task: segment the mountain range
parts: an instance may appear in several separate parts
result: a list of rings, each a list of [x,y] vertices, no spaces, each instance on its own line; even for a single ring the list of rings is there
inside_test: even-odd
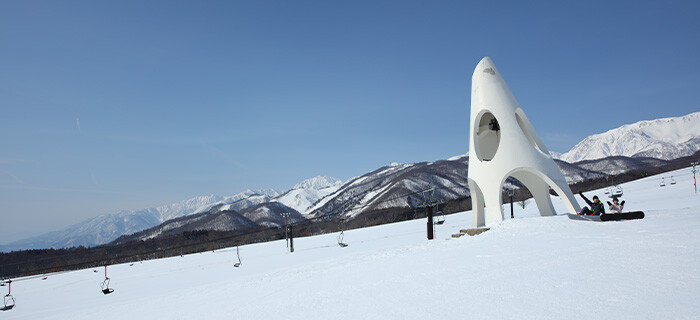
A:
[[[326,188],[315,189],[305,183],[306,188],[296,188],[276,197],[250,196],[257,200],[252,202],[242,199],[231,204],[212,207],[209,211],[182,217],[134,234],[121,237],[113,244],[177,234],[188,231],[203,230],[229,231],[257,227],[278,227],[283,225],[281,213],[288,213],[293,221],[300,221],[306,219],[353,219],[365,213],[376,212],[380,210],[400,208],[409,209],[426,200],[444,200],[463,199],[470,195],[467,182],[468,156],[462,155],[445,160],[407,164],[391,164],[350,180],[345,183],[331,186],[320,184]],[[589,179],[604,178],[611,173],[619,173],[650,166],[659,166],[668,162],[664,160],[647,158],[632,158],[620,156],[572,164],[559,160],[555,160],[570,184]],[[506,180],[506,186],[521,186],[517,180]],[[432,188],[434,192],[424,192]]]
[[[253,195],[262,194],[275,197],[279,192],[271,190],[249,190],[227,197],[213,195],[196,197],[173,204],[139,210],[128,210],[113,214],[97,216],[70,226],[62,230],[50,232],[46,234],[17,241],[4,245],[0,245],[0,250],[5,252],[14,250],[48,248],[59,248],[85,246],[93,246],[110,242],[122,235],[133,233],[155,226],[172,219],[200,212],[205,212],[215,205],[225,203],[229,203],[248,198]]]
[[[613,156],[646,157],[669,160],[691,155],[700,149],[700,111],[680,117],[676,117],[637,122],[619,127],[600,134],[591,135],[576,145],[569,151],[559,156],[561,160],[571,163],[587,160],[594,160]]]
[[[363,213],[387,208],[410,207],[426,199],[420,191],[435,187],[434,198],[455,199],[469,196],[467,181],[468,155],[460,155],[445,160],[407,164],[394,163],[345,182],[331,177],[319,176],[302,181],[286,192],[280,193],[274,190],[247,190],[233,196],[225,197],[211,195],[193,198],[170,205],[99,216],[58,231],[0,246],[0,251],[40,248],[59,248],[75,246],[92,246],[108,243],[118,238],[122,241],[144,239],[196,230],[237,230],[259,226],[278,226],[282,224],[281,213],[289,213],[293,221],[329,216],[355,217]],[[689,155],[700,149],[700,112],[681,117],[638,122],[588,137],[565,154],[551,153],[569,183],[617,174],[636,169],[663,165],[667,160]]]

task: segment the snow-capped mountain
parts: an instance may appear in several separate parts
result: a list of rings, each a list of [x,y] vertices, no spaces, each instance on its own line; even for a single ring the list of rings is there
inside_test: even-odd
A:
[[[354,217],[364,212],[389,208],[410,207],[424,200],[422,191],[429,188],[435,188],[434,198],[439,199],[453,199],[467,197],[469,193],[467,186],[467,156],[460,156],[430,163],[424,162],[412,164],[394,164],[380,168],[374,171],[350,180],[330,196],[324,198],[317,202],[309,211],[309,217],[316,217],[338,215],[349,217]]]
[[[332,187],[317,189],[296,188],[290,190],[276,198],[274,200],[296,210],[298,212],[305,216],[308,215],[309,211],[313,206],[316,203],[320,200],[332,194],[338,190],[339,186],[334,186]]]
[[[681,117],[665,118],[647,121],[643,121],[619,127],[600,134],[593,135],[586,138],[569,151],[561,156],[561,160],[571,163],[587,160],[599,159],[612,156],[643,157],[649,157],[668,160],[690,155],[700,149],[700,112],[695,112]]]
[[[118,243],[134,240],[144,240],[159,236],[165,236],[186,231],[201,230],[228,231],[260,226],[265,227],[274,227],[283,225],[281,213],[290,213],[293,221],[337,215],[351,218],[363,213],[378,209],[408,207],[424,200],[423,195],[419,192],[432,186],[436,188],[435,198],[454,199],[469,196],[466,186],[467,156],[462,156],[449,160],[443,160],[432,163],[398,164],[383,167],[359,177],[354,178],[342,186],[339,180],[325,177],[306,180],[287,192],[264,203],[238,211],[232,209],[234,204],[217,206],[206,212],[179,218],[141,232],[118,239]]]
[[[564,161],[558,160],[554,160],[564,176],[568,184],[572,184],[580,181],[592,179],[603,178],[608,175],[606,174],[608,173],[588,169],[580,166],[568,163]],[[592,162],[598,161],[597,159]]]
[[[615,156],[601,159],[591,160],[586,160],[578,162],[572,165],[579,168],[587,170],[594,173],[601,173],[607,175],[615,175],[638,169],[658,167],[662,166],[668,163],[668,161],[660,159],[644,157],[633,157]]]
[[[316,176],[316,177],[308,179],[296,184],[292,189],[313,189],[318,190],[330,187],[334,187],[342,185],[342,181],[336,178],[324,176]]]
[[[318,176],[295,184],[294,188],[280,195],[253,194],[249,196],[227,204],[221,203],[210,207],[208,211],[204,211],[191,215],[169,220],[162,224],[118,239],[117,244],[132,240],[144,240],[159,236],[164,236],[181,233],[186,231],[203,230],[230,231],[262,226],[267,227],[281,226],[283,222],[281,213],[290,213],[292,221],[298,221],[306,219],[309,211],[313,205],[321,199],[334,193],[342,185],[342,181],[335,178]]]
[[[342,181],[336,178],[323,176],[319,176],[302,181],[295,185],[292,189],[277,197],[274,200],[296,210],[298,212],[305,216],[307,216],[312,206],[320,200],[336,192],[342,185]]]
[[[0,246],[0,251],[5,251],[40,248],[60,248],[78,246],[94,246],[110,242],[124,234],[129,234],[153,227],[171,219],[201,212],[206,212],[215,205],[232,203],[239,200],[261,195],[269,197],[279,195],[275,190],[261,190],[255,191],[247,190],[233,196],[225,197],[213,195],[196,197],[173,204],[139,210],[130,210],[117,213],[98,216],[60,230]]]
[[[214,207],[209,211],[181,217],[167,221],[159,225],[133,234],[125,235],[116,240],[111,244],[119,244],[135,240],[145,240],[163,236],[176,235],[188,231],[206,230],[225,231],[241,230],[250,228],[261,227],[272,227],[284,225],[284,219],[281,214],[289,212],[292,223],[306,219],[295,210],[280,203],[272,201],[259,204],[245,208],[240,211],[222,209],[228,205],[221,205]]]

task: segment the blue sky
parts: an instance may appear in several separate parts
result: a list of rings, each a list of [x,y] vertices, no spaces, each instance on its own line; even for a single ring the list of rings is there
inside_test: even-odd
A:
[[[466,153],[471,73],[482,56],[491,56],[549,150],[566,151],[587,136],[640,120],[683,115],[699,110],[700,56],[700,5],[692,1],[569,2],[355,1],[1,1],[0,6],[0,218],[4,229],[0,243],[60,228],[96,215],[167,204],[200,195],[231,195],[247,189],[272,188],[283,190],[306,178],[325,174],[345,180],[389,163],[430,161]]]

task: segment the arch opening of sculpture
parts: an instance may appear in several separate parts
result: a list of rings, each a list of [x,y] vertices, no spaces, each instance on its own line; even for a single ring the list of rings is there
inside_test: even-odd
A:
[[[556,215],[550,197],[551,191],[554,191],[558,197],[561,191],[557,191],[558,187],[551,181],[548,182],[550,179],[534,170],[530,170],[523,168],[511,171],[501,183],[501,189],[504,190],[509,178],[516,180],[523,188],[527,190],[535,201],[539,212],[543,216]],[[503,197],[505,193],[501,193],[501,197]],[[500,200],[503,202],[503,198]]]
[[[514,204],[517,208],[518,203],[523,209],[525,205],[521,203],[524,201],[529,203],[529,199],[531,199],[532,195],[531,193],[523,183],[514,177],[508,176],[504,182],[501,187],[501,203],[505,205],[510,204],[510,198],[512,195]],[[508,210],[506,207],[506,211]]]
[[[500,128],[498,121],[491,112],[486,111],[481,114],[479,119],[476,120],[478,124],[476,128],[475,141],[474,140],[477,158],[482,161],[489,161],[493,159],[497,151],[500,144],[501,135]]]

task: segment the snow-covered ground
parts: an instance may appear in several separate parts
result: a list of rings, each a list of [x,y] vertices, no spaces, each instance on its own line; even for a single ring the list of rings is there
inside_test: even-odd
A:
[[[524,210],[516,205],[515,219],[492,226],[492,230],[477,236],[451,239],[449,235],[471,225],[471,212],[447,216],[445,225],[437,226],[435,241],[426,240],[425,219],[349,231],[345,233],[346,248],[337,247],[335,234],[295,239],[295,253],[287,253],[284,240],[241,247],[242,267],[234,268],[236,248],[140,263],[109,266],[108,271],[115,293],[106,296],[99,292],[104,270],[84,270],[50,276],[47,280],[36,279],[12,282],[12,294],[17,299],[15,309],[0,314],[3,319],[419,319],[498,318],[543,319],[699,319],[700,312],[700,194],[694,194],[690,168],[662,175],[673,176],[677,184],[659,188],[660,175],[622,184],[628,210],[645,210],[646,219],[606,223],[573,220],[564,214],[553,217],[538,217],[532,200]],[[554,204],[558,212],[564,213],[564,205],[557,199]],[[603,191],[586,193],[589,197],[596,193],[605,200]]]

